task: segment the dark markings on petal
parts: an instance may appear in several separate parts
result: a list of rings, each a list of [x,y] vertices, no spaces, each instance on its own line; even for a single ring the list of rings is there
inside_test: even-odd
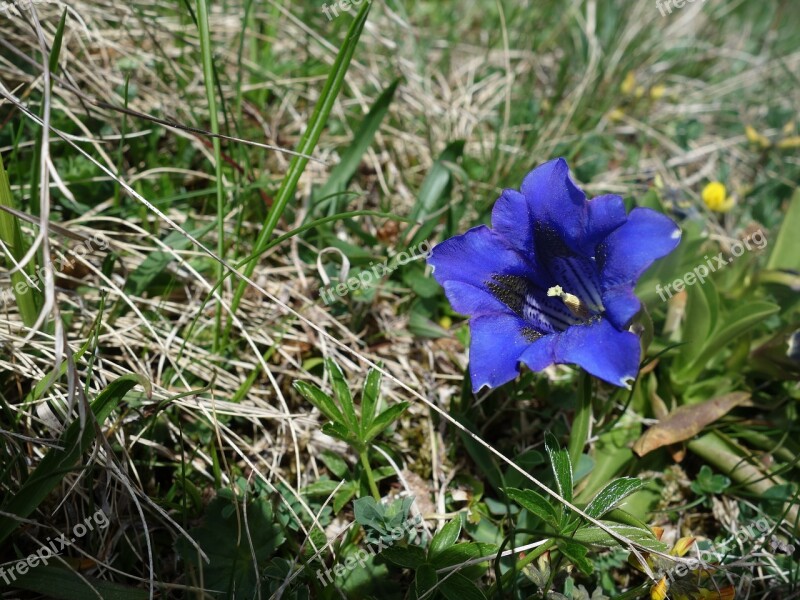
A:
[[[532,343],[543,337],[543,334],[530,327],[524,327],[521,331],[523,338],[527,341]]]
[[[523,277],[514,275],[498,274],[484,284],[494,296],[531,325],[533,329],[545,333],[552,333],[563,330],[580,322],[562,303],[553,301],[546,297],[546,292],[540,289]]]
[[[572,251],[554,229],[538,224],[536,228],[536,253],[540,257],[540,261],[550,273],[554,280],[568,292],[578,296],[586,305],[602,308],[602,302],[599,290],[600,284],[599,271],[594,261],[587,257],[581,256]]]

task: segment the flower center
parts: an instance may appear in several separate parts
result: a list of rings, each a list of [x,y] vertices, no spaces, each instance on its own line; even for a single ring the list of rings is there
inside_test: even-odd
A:
[[[589,308],[575,295],[564,291],[560,285],[556,285],[548,289],[547,293],[548,297],[559,297],[571,312],[575,316],[582,320],[588,319],[592,314]]]

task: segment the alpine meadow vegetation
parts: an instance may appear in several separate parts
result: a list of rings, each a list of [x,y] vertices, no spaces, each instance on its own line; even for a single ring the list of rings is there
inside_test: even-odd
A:
[[[8,0],[0,3],[0,599],[460,600],[787,600],[800,597],[800,161],[800,14],[792,0],[571,0],[182,0]]]

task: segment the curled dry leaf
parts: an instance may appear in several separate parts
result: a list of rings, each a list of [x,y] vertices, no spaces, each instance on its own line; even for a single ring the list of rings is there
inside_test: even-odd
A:
[[[751,406],[750,394],[743,392],[735,392],[708,400],[703,403],[680,407],[658,423],[647,430],[633,445],[633,451],[641,457],[661,447],[687,440],[699,433],[708,425],[719,419],[738,406]]]

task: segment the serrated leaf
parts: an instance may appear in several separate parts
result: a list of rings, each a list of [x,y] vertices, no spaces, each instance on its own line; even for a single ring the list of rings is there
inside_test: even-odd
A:
[[[558,527],[559,518],[556,509],[541,495],[533,490],[522,490],[514,488],[509,488],[505,490],[508,497],[515,502],[550,525]]]
[[[253,597],[262,571],[285,539],[280,526],[274,521],[270,503],[264,500],[253,501],[246,506],[238,505],[238,512],[246,510],[246,521],[249,534],[245,535],[241,530],[244,515],[237,514],[237,507],[229,500],[218,496],[209,504],[202,524],[190,532],[192,538],[198,543],[210,560],[208,564],[201,560],[196,549],[183,537],[178,540],[176,547],[180,556],[198,570],[202,569],[203,582],[206,589],[220,592],[227,598],[234,598],[233,589],[237,597]]]
[[[429,553],[431,557],[435,556],[447,548],[454,545],[458,540],[461,530],[461,519],[460,514],[445,525],[439,532],[434,535],[429,548]]]
[[[545,447],[551,462],[551,466],[555,479],[559,494],[566,500],[571,503],[573,498],[572,492],[573,488],[573,476],[571,460],[567,451],[560,448],[556,439],[549,431],[545,436]]]
[[[369,496],[365,496],[356,500],[353,504],[354,514],[355,519],[360,525],[372,527],[374,529],[382,530],[384,521],[385,508],[376,502],[375,499]]]
[[[590,516],[594,518],[600,518],[620,503],[628,496],[633,493],[642,488],[644,484],[640,479],[626,477],[612,481],[599,492],[590,502],[584,511]]]

